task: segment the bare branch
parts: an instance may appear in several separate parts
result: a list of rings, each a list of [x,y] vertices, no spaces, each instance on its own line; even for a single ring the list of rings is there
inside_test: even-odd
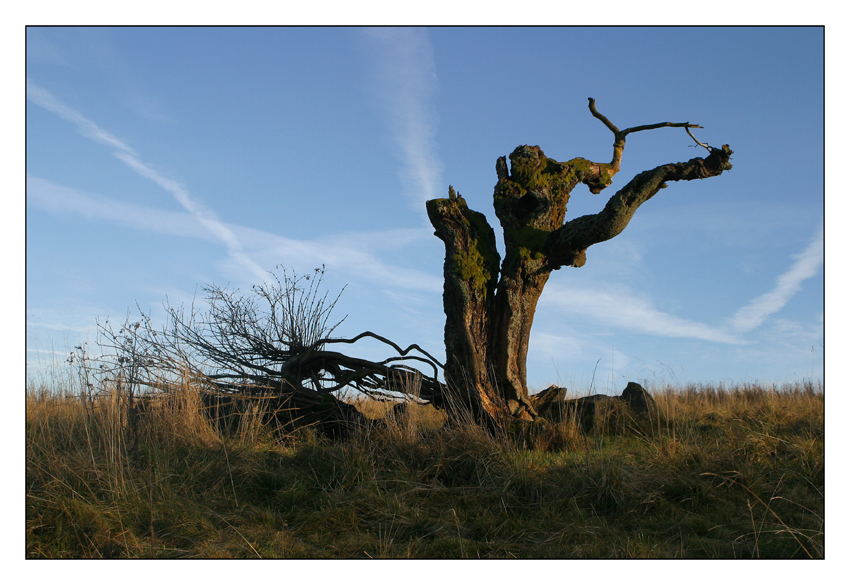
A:
[[[667,127],[703,128],[701,126],[687,122],[678,123],[664,122],[654,124],[644,125],[628,128],[624,130],[620,130],[605,116],[598,112],[596,107],[594,98],[588,98],[589,102],[589,108],[593,116],[600,120],[614,133],[617,140],[624,138],[629,133]]]
[[[666,127],[684,127],[686,130],[690,128],[702,128],[701,126],[687,122],[678,123],[668,122],[637,126],[621,130],[597,110],[594,98],[588,98],[590,111],[593,116],[603,122],[615,135],[614,150],[610,166],[609,175],[612,176],[619,171],[622,154],[625,144],[625,137],[630,133]],[[706,146],[701,143],[697,142],[699,145]]]
[[[733,151],[726,145],[721,149],[713,149],[707,158],[695,158],[685,162],[662,165],[638,174],[609,200],[604,209],[596,214],[581,216],[566,223],[553,233],[547,240],[547,248],[550,266],[553,270],[563,266],[581,267],[586,262],[585,252],[591,245],[611,239],[623,231],[640,205],[654,196],[657,192],[666,187],[668,181],[687,181],[717,176],[733,168],[729,160]]]
[[[619,128],[612,123],[609,119],[597,111],[594,98],[588,98],[589,104],[589,108],[593,116],[600,120],[617,136],[620,132]]]
[[[696,142],[696,144],[705,148],[710,152],[715,149],[709,145],[701,142],[696,139],[694,135],[690,132],[690,127],[686,127],[686,131],[691,138]],[[698,127],[700,126],[695,126]]]
[[[322,339],[316,342],[317,346],[329,343],[353,343],[365,337],[370,337],[389,345],[394,349],[402,356],[406,356],[411,350],[416,350],[424,355],[441,368],[443,368],[443,364],[416,344],[412,344],[403,350],[397,344],[386,338],[369,331],[365,331],[350,339],[338,338],[328,338]]]
[[[679,123],[663,122],[658,124],[645,125],[629,128],[622,131],[622,135],[624,136],[632,132],[636,132],[641,131],[655,129],[663,127],[674,127],[695,128],[702,128],[701,126],[687,122]]]
[[[337,325],[329,325],[330,313],[339,300],[319,292],[323,270],[319,269],[313,275],[300,277],[285,273],[282,279],[272,275],[270,282],[252,289],[253,294],[245,295],[213,285],[205,287],[208,306],[206,310],[196,309],[194,301],[190,310],[165,306],[169,321],[162,331],[155,331],[144,313],[139,323],[128,321],[116,334],[106,326],[101,329],[104,341],[106,372],[120,374],[126,383],[152,390],[167,390],[169,381],[191,381],[209,392],[234,396],[292,398],[295,409],[325,409],[332,392],[353,388],[379,399],[396,399],[405,394],[432,401],[441,399],[443,388],[437,377],[442,364],[416,344],[403,348],[389,339],[367,330],[351,339],[330,337]],[[352,344],[364,338],[374,339],[394,349],[397,355],[376,362],[325,349],[329,344]],[[420,363],[429,366],[433,375],[426,375],[411,365]]]

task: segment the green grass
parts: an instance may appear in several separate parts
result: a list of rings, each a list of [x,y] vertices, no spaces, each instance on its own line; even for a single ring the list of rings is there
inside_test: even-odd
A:
[[[824,430],[823,391],[800,385],[778,389],[753,385],[733,388],[699,387],[654,389],[664,419],[642,432],[612,431],[583,436],[573,420],[560,426],[514,429],[494,437],[471,425],[446,426],[436,410],[416,408],[408,419],[365,425],[354,438],[334,444],[306,430],[281,438],[248,415],[239,428],[224,435],[207,423],[192,388],[180,388],[150,406],[133,435],[125,421],[126,408],[112,391],[91,405],[61,392],[28,388],[26,424],[26,551],[29,558],[579,558],[822,558],[824,554]],[[367,402],[358,406],[373,418],[382,415],[386,406]]]

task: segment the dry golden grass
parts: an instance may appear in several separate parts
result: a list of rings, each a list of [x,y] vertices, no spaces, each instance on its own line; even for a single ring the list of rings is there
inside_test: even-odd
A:
[[[381,557],[600,558],[623,557],[778,558],[823,556],[824,465],[823,390],[800,385],[781,388],[752,385],[729,388],[711,387],[659,388],[652,391],[663,415],[649,429],[627,430],[614,425],[585,436],[573,419],[558,425],[518,425],[494,436],[470,423],[448,424],[434,408],[410,404],[405,413],[378,424],[366,424],[350,440],[332,443],[307,430],[285,437],[262,425],[259,409],[246,410],[232,429],[217,428],[204,415],[195,389],[183,385],[145,402],[135,425],[119,389],[104,387],[96,401],[81,400],[67,392],[30,387],[27,393],[27,556],[60,558],[253,557]],[[372,419],[380,418],[393,405],[364,400],[356,405]]]

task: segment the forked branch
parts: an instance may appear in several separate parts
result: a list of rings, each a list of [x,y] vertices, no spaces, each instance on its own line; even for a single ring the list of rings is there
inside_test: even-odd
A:
[[[625,137],[629,134],[635,132],[655,129],[665,127],[681,127],[685,128],[689,135],[700,145],[712,151],[711,147],[697,141],[690,132],[689,128],[702,128],[701,126],[687,122],[678,123],[668,122],[637,126],[621,130],[597,110],[594,98],[588,98],[590,111],[593,116],[601,121],[615,136],[614,151],[611,164],[611,175],[619,171],[622,154],[625,144]]]

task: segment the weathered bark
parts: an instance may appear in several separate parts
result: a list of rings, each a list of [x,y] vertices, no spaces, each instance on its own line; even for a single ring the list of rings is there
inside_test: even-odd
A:
[[[310,428],[320,434],[332,439],[346,439],[357,429],[366,424],[367,418],[353,406],[331,395],[320,395],[306,388],[291,388],[290,390],[271,393],[258,391],[229,394],[212,391],[199,393],[205,413],[218,429],[224,431],[238,431],[241,420],[247,415],[255,417],[263,424],[269,425],[282,433],[290,433],[300,430]]]
[[[667,187],[667,182],[673,181],[701,179],[720,175],[724,171],[731,169],[729,159],[732,153],[727,144],[720,149],[715,149],[705,158],[694,158],[687,162],[663,165],[651,170],[645,171],[636,176],[610,199],[603,210],[597,214],[583,216],[568,222],[553,232],[546,243],[545,250],[551,266],[556,269],[562,266],[582,267],[586,260],[585,252],[591,245],[611,239],[623,231],[639,206],[650,199],[660,190]]]
[[[444,306],[447,317],[445,343],[448,360],[445,367],[445,375],[460,402],[476,411],[482,409],[497,420],[504,409],[502,402],[492,382],[488,347],[499,268],[499,256],[494,233],[483,214],[470,210],[463,199],[450,187],[449,198],[428,201],[426,205],[429,217],[436,230],[436,235],[445,242],[446,250],[444,269]]]
[[[465,403],[499,421],[506,416],[532,421],[538,414],[527,391],[526,372],[528,344],[537,303],[552,270],[565,266],[583,267],[589,246],[615,237],[625,229],[638,207],[672,181],[700,179],[719,175],[732,167],[729,161],[732,152],[727,146],[717,149],[699,143],[711,152],[707,157],[665,165],[638,174],[609,200],[603,211],[564,222],[571,191],[581,182],[594,194],[603,191],[618,172],[627,134],[662,127],[699,128],[694,124],[665,122],[620,130],[596,110],[594,99],[588,100],[591,113],[616,135],[611,163],[597,163],[579,157],[563,163],[547,158],[538,146],[519,146],[510,156],[510,171],[505,157],[498,158],[496,166],[498,181],[494,190],[494,208],[504,233],[505,257],[500,263],[493,230],[483,215],[469,209],[464,199],[449,187],[449,198],[427,201],[428,217],[446,248],[444,268],[444,309],[447,317],[445,331],[447,383],[464,397]]]
[[[598,394],[569,400],[565,400],[566,389],[552,386],[534,397],[538,410],[549,422],[562,422],[572,415],[580,429],[586,434],[591,432],[622,431],[628,428],[648,430],[659,423],[659,410],[653,397],[641,385],[630,381],[620,396],[613,396]]]

